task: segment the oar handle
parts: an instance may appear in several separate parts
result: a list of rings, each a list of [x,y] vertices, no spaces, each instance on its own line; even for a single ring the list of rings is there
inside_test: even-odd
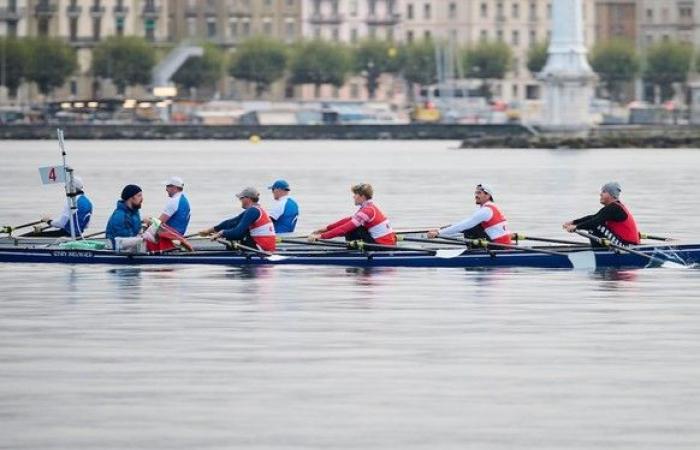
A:
[[[639,233],[640,237],[640,239],[654,240],[667,242],[670,241],[674,241],[675,239],[667,237],[660,236],[647,234],[645,233]]]
[[[5,226],[1,228],[0,229],[0,233],[10,234],[14,231],[20,229],[25,228],[43,223],[46,222],[43,220],[40,220],[32,222],[23,224],[16,226]]]
[[[236,250],[237,249],[243,250],[265,256],[272,256],[273,253],[262,250],[257,249],[249,246],[244,245],[237,241],[231,241],[221,238],[217,238],[216,241],[225,245],[229,248]]]

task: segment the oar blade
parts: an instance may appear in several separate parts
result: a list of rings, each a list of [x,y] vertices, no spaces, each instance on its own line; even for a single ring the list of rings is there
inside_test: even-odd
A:
[[[691,267],[677,262],[667,260],[660,266],[664,268],[681,269],[686,269]]]
[[[568,254],[568,259],[572,265],[573,269],[580,270],[595,270],[597,266],[596,267],[596,262],[595,253],[592,251],[580,251],[578,252],[572,252]]]
[[[287,256],[275,254],[273,254],[269,256],[268,255],[267,260],[274,262],[278,262],[286,260],[290,258]]]

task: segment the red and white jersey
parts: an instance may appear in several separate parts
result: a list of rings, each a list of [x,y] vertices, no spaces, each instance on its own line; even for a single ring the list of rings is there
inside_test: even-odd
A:
[[[445,236],[456,235],[480,225],[488,236],[491,241],[503,244],[512,244],[511,233],[508,227],[507,219],[498,206],[489,201],[484,204],[478,209],[468,218],[458,223],[442,229],[439,234]]]
[[[327,226],[327,231],[320,236],[324,239],[331,239],[335,237],[342,236],[355,229],[361,227],[365,227],[376,243],[386,245],[396,245],[396,235],[389,221],[379,208],[369,199],[363,203],[355,214]]]
[[[623,221],[613,221],[609,220],[605,222],[605,226],[616,236],[625,243],[637,245],[640,244],[640,234],[635,220],[630,212],[625,205],[618,201],[618,205],[624,210],[627,215],[627,219]]]
[[[260,216],[254,223],[250,225],[249,230],[250,235],[260,249],[271,252],[276,250],[276,237],[273,224],[268,214],[261,206],[257,204],[250,206],[259,210]]]

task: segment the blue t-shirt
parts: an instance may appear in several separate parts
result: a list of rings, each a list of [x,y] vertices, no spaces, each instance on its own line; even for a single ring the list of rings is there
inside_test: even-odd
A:
[[[298,203],[292,198],[287,195],[277,200],[276,200],[269,211],[269,215],[273,223],[276,233],[290,233],[294,231],[296,226],[299,213]]]

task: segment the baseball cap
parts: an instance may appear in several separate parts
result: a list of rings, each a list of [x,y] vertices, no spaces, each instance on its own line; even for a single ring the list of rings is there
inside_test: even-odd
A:
[[[277,179],[272,185],[267,188],[271,190],[276,189],[281,189],[289,191],[290,190],[290,186],[288,182],[287,181],[282,179]]]
[[[84,189],[84,185],[82,179],[78,176],[73,176],[72,185],[73,189],[76,191],[81,191]]]
[[[163,182],[165,186],[173,186],[181,188],[185,187],[184,186],[184,182],[181,177],[173,176],[167,180]]]
[[[240,199],[245,198],[259,198],[260,196],[259,192],[255,188],[251,187],[246,187],[240,192],[236,194],[236,197]]]
[[[488,194],[493,198],[494,196],[494,192],[490,185],[483,184],[478,184],[476,187],[484,192]]]

